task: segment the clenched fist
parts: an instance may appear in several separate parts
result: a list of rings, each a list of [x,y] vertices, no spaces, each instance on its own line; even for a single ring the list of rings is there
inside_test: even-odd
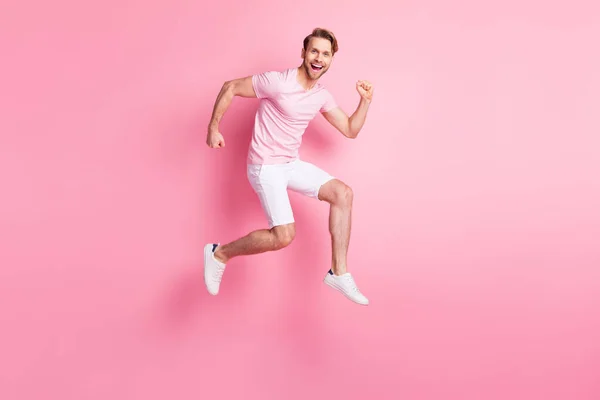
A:
[[[358,82],[357,80],[356,86],[357,90],[361,97],[370,102],[372,100],[373,92],[373,87],[371,83],[367,81],[363,80],[359,80]]]
[[[207,137],[206,144],[211,148],[220,148],[225,147],[225,144],[224,139],[222,135],[218,130],[214,129],[213,130],[209,130]]]

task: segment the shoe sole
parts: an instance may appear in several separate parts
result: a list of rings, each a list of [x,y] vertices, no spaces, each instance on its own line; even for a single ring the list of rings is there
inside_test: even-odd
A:
[[[366,306],[370,303],[365,303],[359,302],[352,298],[332,282],[328,281],[327,277],[323,280],[325,284],[334,289],[342,294],[351,301],[355,303],[361,305]]]

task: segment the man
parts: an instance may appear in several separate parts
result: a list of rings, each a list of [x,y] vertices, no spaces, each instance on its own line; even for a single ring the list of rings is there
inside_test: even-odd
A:
[[[261,99],[257,112],[247,160],[247,176],[261,203],[269,224],[269,229],[256,230],[228,244],[210,243],[204,247],[204,275],[205,283],[210,294],[217,295],[227,261],[238,256],[255,254],[282,249],[289,245],[295,237],[295,223],[287,189],[330,203],[329,226],[332,248],[332,265],[324,279],[325,283],[358,304],[367,305],[369,301],[359,290],[352,276],[347,270],[347,254],[350,236],[353,193],[350,187],[316,166],[300,159],[298,153],[303,133],[311,120],[320,112],[331,125],[348,138],[356,138],[364,123],[373,93],[372,85],[366,81],[357,81],[356,86],[360,99],[356,110],[349,118],[337,105],[332,95],[318,81],[328,70],[338,49],[338,43],[333,33],[325,29],[317,28],[304,39],[301,55],[302,61],[301,66],[281,71],[271,71],[225,82],[217,97],[207,135],[207,145],[211,148],[221,149],[226,145],[223,136],[219,131],[219,122],[235,96]]]

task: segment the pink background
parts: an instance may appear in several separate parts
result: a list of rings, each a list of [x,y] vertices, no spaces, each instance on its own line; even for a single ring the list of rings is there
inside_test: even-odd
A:
[[[5,399],[257,399],[514,399],[600,399],[600,103],[599,10],[592,2],[571,1],[561,6],[543,2],[401,2],[391,6],[382,1],[304,1],[295,5],[262,0],[255,3],[223,1],[209,3],[185,1],[30,2],[1,6],[0,31],[2,53],[0,102],[0,323],[0,398]],[[224,80],[298,65],[302,39],[316,26],[329,27],[340,37],[340,52],[323,80],[349,114],[358,102],[354,81],[365,78],[375,84],[375,97],[364,128],[356,141],[345,139],[319,116],[307,132],[301,155],[351,184],[356,194],[349,266],[372,305],[356,306],[321,283],[330,261],[326,204],[291,194],[297,222],[297,239],[286,250],[233,260],[228,267],[219,297],[209,297],[201,280],[201,249],[208,240],[229,241],[266,224],[257,199],[246,180],[244,162],[256,100],[235,99],[221,125],[228,146],[220,152],[205,146],[206,128],[216,96]]]

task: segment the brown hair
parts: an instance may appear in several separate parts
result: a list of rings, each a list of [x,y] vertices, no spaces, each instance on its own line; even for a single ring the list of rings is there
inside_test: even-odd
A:
[[[310,35],[306,36],[303,42],[304,50],[306,50],[310,40],[315,37],[320,38],[328,39],[331,43],[332,53],[333,56],[338,50],[338,43],[336,38],[332,31],[322,28],[315,28]]]

